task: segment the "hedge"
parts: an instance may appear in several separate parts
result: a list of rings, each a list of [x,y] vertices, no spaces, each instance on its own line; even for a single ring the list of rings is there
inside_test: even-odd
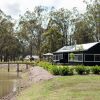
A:
[[[54,75],[63,75],[61,76],[70,75],[78,74],[81,75],[95,74],[100,74],[100,66],[93,66],[93,67],[81,65],[73,66],[69,66],[71,67],[67,66],[53,65],[51,63],[47,62],[44,62],[42,61],[38,63],[38,66],[40,66],[47,70]]]

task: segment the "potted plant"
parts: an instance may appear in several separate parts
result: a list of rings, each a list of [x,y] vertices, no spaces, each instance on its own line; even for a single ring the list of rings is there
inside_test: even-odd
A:
[[[69,56],[70,60],[69,58],[70,61],[74,61],[75,56],[74,53],[70,53]]]

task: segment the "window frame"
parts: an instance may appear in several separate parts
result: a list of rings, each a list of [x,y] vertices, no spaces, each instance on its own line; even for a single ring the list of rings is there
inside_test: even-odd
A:
[[[96,55],[99,55],[100,57],[100,54],[84,54],[84,62],[100,62],[100,61],[96,61],[95,58]],[[94,60],[92,61],[87,61],[85,60],[86,56],[85,58],[86,55],[93,55],[94,56]]]
[[[74,56],[82,55],[80,56],[82,56],[82,60],[75,60],[75,57],[74,60],[70,60],[70,52],[68,55],[68,62],[83,62],[83,53],[78,54],[74,54]]]

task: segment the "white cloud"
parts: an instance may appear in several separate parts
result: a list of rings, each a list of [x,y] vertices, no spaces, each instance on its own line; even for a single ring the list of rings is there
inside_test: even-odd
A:
[[[20,12],[21,14],[20,5],[17,3],[13,3],[15,4],[8,4],[6,7],[8,13],[9,11],[9,14],[14,14],[12,15],[16,17],[16,14],[17,16]]]
[[[85,7],[85,4],[82,3],[83,0],[4,0],[0,1],[0,9],[6,13],[6,14],[10,15],[14,18],[18,18],[19,14],[21,14],[25,13],[25,12],[27,9],[32,11],[33,10],[35,6],[41,5],[46,6],[53,6],[58,9],[62,7],[69,9],[72,9],[74,7],[78,7],[78,8],[81,12],[84,11]]]

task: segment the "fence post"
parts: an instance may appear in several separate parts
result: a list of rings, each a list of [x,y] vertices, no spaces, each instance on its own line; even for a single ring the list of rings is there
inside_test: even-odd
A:
[[[8,61],[8,73],[10,70],[10,65]]]
[[[17,62],[17,78],[19,75],[19,64]]]
[[[17,62],[17,72],[19,72],[19,64]]]
[[[26,69],[28,69],[28,64],[26,64]]]

